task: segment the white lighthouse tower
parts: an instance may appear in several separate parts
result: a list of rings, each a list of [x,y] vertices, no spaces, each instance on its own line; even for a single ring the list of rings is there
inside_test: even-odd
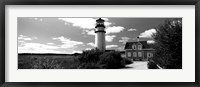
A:
[[[95,41],[95,44],[98,49],[102,51],[105,51],[105,33],[106,33],[105,29],[104,20],[100,18],[96,20],[96,24],[95,29],[96,27],[95,31],[96,35],[95,39],[96,37]]]

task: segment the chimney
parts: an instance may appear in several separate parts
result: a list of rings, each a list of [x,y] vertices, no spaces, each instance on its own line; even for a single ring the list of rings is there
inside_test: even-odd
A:
[[[137,40],[139,43],[139,37],[138,35]]]

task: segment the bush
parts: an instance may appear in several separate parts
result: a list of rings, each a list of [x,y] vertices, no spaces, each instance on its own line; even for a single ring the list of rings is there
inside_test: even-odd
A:
[[[30,69],[32,67],[29,62],[24,61],[20,61],[19,63],[18,61],[18,69]]]
[[[22,55],[18,57],[18,69],[31,69],[32,67],[32,65],[31,65],[34,60],[35,62],[35,58],[30,58],[25,55],[26,56]]]
[[[97,49],[91,49],[93,50],[89,50],[83,51],[83,52],[79,57],[78,55],[78,60],[76,62],[78,66],[78,67],[75,68],[82,69],[99,69],[103,67],[98,63],[99,61],[99,56],[104,53],[104,52]]]
[[[130,61],[122,58],[120,52],[113,51],[109,52],[103,52],[97,49],[93,49],[91,50],[83,51],[83,53],[79,55],[73,56],[65,56],[58,55],[60,56],[44,55],[19,55],[18,66],[19,69],[114,69],[121,68],[125,66],[125,64],[130,63]]]
[[[99,57],[102,53],[103,55],[103,52],[97,49],[91,49],[93,50],[89,50],[83,51],[82,55],[79,56],[79,62],[82,63],[92,63],[90,62],[94,63],[97,63],[99,61]]]
[[[155,50],[155,55],[153,59],[157,64],[163,68],[172,69],[182,69],[182,20],[180,19],[176,19],[174,20],[170,20],[166,21],[163,25],[161,25],[156,29],[156,33],[153,36],[155,43],[153,47]]]
[[[51,58],[47,58],[45,57],[43,58],[39,58],[35,61],[32,62],[31,65],[33,69],[62,69],[61,64],[62,63],[60,63],[56,60]]]
[[[134,62],[132,60],[128,58],[124,58],[125,65],[126,64],[132,64]]]
[[[78,66],[79,68],[79,62],[78,58],[80,57],[75,56],[77,57],[68,58],[60,60],[61,62],[62,60],[61,65],[64,69],[77,69]]]
[[[147,65],[149,69],[160,69],[156,66],[158,65],[154,63],[156,62],[154,62],[152,60],[148,61],[148,64]]]
[[[100,54],[100,59],[99,63],[102,65],[103,65],[104,68],[109,69],[115,69],[124,67],[125,65],[123,62],[123,58],[121,56],[120,52],[110,51],[112,52],[107,52],[101,55]]]
[[[93,49],[91,50],[83,51],[82,55],[79,56],[78,60],[79,64],[77,68],[82,69],[114,69],[121,68],[125,66],[125,61],[121,56],[120,52],[113,51],[109,52],[103,52],[97,49]]]
[[[79,65],[80,66],[76,68],[80,69],[102,69],[103,67],[103,66],[97,63],[83,63]]]

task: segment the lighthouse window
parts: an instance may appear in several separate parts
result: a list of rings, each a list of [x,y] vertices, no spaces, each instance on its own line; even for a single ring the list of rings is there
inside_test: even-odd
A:
[[[98,25],[103,25],[105,23],[95,23]]]

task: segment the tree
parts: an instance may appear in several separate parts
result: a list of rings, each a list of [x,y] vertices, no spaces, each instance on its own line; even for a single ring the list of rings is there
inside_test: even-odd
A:
[[[155,54],[154,58],[151,59],[157,64],[163,68],[172,69],[181,69],[182,67],[182,20],[180,19],[174,19],[172,20],[166,20],[164,24],[159,26],[160,27],[156,28],[156,32],[153,36],[155,43],[153,47],[155,50]]]

